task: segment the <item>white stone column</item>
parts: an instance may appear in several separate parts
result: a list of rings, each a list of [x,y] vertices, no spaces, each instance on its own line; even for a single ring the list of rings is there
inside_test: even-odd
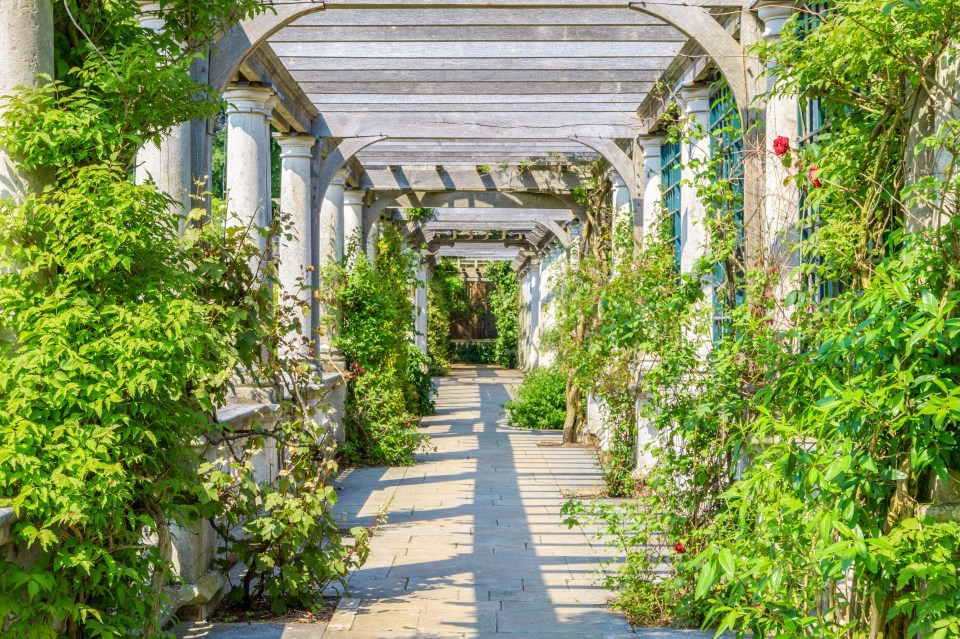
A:
[[[681,90],[681,96],[685,107],[684,111],[688,118],[702,129],[703,134],[699,136],[693,134],[690,141],[682,145],[681,156],[683,167],[681,194],[681,270],[687,272],[693,269],[696,262],[704,253],[707,247],[708,235],[705,226],[706,209],[704,205],[697,195],[696,188],[691,184],[695,179],[697,171],[690,167],[691,162],[708,160],[710,156],[710,86],[698,83],[684,86]]]
[[[773,141],[782,136],[789,140],[791,149],[796,150],[799,144],[798,135],[799,128],[797,120],[799,107],[796,95],[772,95],[781,81],[780,77],[767,71],[767,84],[766,127],[763,154],[765,160],[766,190],[764,197],[764,229],[762,249],[766,252],[767,264],[780,270],[780,282],[775,293],[778,300],[785,300],[789,292],[800,287],[795,270],[800,264],[800,253],[797,249],[798,238],[797,229],[800,213],[800,191],[794,182],[787,180],[793,172],[793,167],[784,166],[783,159],[774,153]],[[792,2],[783,2],[779,0],[762,0],[756,7],[758,17],[763,21],[763,40],[778,41],[783,25],[796,9]],[[776,319],[778,323],[785,327],[789,324],[789,309],[784,309],[783,316]]]
[[[48,0],[0,0],[0,96],[13,94],[16,86],[31,86],[38,83],[38,74],[46,74],[52,77],[54,73],[54,36],[52,3]],[[11,199],[22,200],[32,183],[38,186],[43,181],[40,175],[30,175],[23,171],[18,171],[12,159],[0,147],[0,199]],[[0,120],[4,118],[5,101],[0,101]]]
[[[289,228],[278,237],[278,274],[281,291],[290,297],[300,299],[303,310],[302,335],[308,342],[312,337],[310,312],[311,298],[309,290],[304,290],[304,286],[311,284],[308,268],[312,265],[311,220],[311,172],[312,150],[317,138],[307,135],[290,135],[276,134],[275,138],[281,149],[281,179],[280,210],[288,219]]]
[[[630,193],[624,180],[617,172],[612,169],[606,174],[611,183],[611,198],[612,254],[614,269],[629,253],[629,246],[634,235],[631,221],[633,216]]]
[[[363,233],[363,215],[365,190],[359,189],[349,189],[344,192],[343,232],[345,251],[349,250],[351,243],[359,242],[358,250],[360,255],[364,252],[365,240]]]
[[[642,175],[642,234],[645,238],[652,233],[660,211],[661,193],[661,148],[664,137],[655,135],[639,136],[636,140],[642,151],[643,164]]]
[[[367,257],[371,265],[376,265],[378,247],[378,243],[380,235],[381,220],[379,214],[375,218],[370,220],[370,225],[365,240],[366,251]]]
[[[414,323],[415,331],[414,342],[425,356],[428,350],[427,333],[428,328],[427,315],[427,288],[429,275],[425,261],[421,261],[420,265],[416,273],[417,286],[414,292]]]
[[[187,121],[175,125],[158,143],[148,142],[138,151],[135,178],[136,184],[154,183],[158,190],[172,197],[177,203],[171,208],[171,212],[186,216],[195,206],[193,196],[195,189],[192,166],[192,121]],[[159,15],[160,4],[156,2],[140,2],[140,23],[143,28],[158,32],[164,29],[164,22]]]
[[[800,283],[792,280],[792,272],[799,263],[799,253],[795,250],[797,241],[796,225],[799,220],[800,192],[793,182],[786,183],[794,169],[784,165],[783,158],[776,156],[773,147],[774,140],[781,136],[787,138],[791,149],[796,150],[798,146],[798,100],[796,95],[781,96],[773,94],[782,80],[776,75],[768,72],[766,89],[768,93],[765,114],[765,135],[764,152],[766,185],[764,199],[764,215],[765,227],[763,247],[767,252],[768,265],[780,268],[781,282],[778,298],[783,300],[788,292]],[[784,24],[797,9],[792,2],[779,0],[763,0],[755,5],[758,16],[764,25],[763,38],[767,41],[779,41]]]
[[[269,174],[270,158],[270,139],[267,121],[267,103],[273,94],[269,87],[233,85],[224,92],[224,99],[228,102],[227,115],[227,148],[226,171],[227,209],[227,226],[239,226],[244,228],[268,225],[272,215]],[[265,248],[264,239],[252,228],[249,235],[257,240],[261,249]]]
[[[337,171],[324,196],[319,210],[319,259],[318,263],[321,267],[331,261],[339,262],[343,256],[343,233],[344,201],[346,180],[349,173],[345,168]]]

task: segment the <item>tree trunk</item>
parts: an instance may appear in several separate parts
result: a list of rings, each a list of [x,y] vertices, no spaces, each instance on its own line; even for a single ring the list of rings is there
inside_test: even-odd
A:
[[[578,424],[580,411],[581,389],[574,384],[571,376],[567,379],[566,390],[566,415],[563,430],[563,443],[568,444],[576,443],[578,439]]]

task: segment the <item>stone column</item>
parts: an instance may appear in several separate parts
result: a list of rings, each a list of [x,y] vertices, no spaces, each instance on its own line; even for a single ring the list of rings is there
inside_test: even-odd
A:
[[[655,135],[646,135],[637,138],[637,144],[641,147],[643,160],[642,178],[642,199],[641,232],[645,237],[652,233],[659,213],[661,198],[661,147],[664,137]]]
[[[335,175],[327,189],[319,208],[317,223],[317,246],[313,249],[315,266],[322,271],[333,263],[339,263],[343,255],[343,228],[344,190],[348,173],[347,169],[340,169]],[[318,342],[318,351],[322,359],[335,369],[343,367],[343,355],[334,345],[338,332],[337,322],[327,322],[319,331]],[[329,308],[322,302],[318,304],[318,320],[329,314]],[[327,295],[321,284],[321,296]]]
[[[371,265],[376,265],[378,245],[380,234],[381,219],[379,215],[370,220],[370,226],[365,239],[366,253]]]
[[[535,369],[539,364],[539,330],[541,321],[542,305],[541,285],[542,279],[541,263],[539,257],[532,259],[530,269],[531,274],[530,283],[530,340],[531,348],[528,357],[528,366]]]
[[[290,135],[276,134],[275,138],[281,149],[281,179],[280,210],[288,219],[289,228],[278,237],[278,274],[281,291],[290,297],[299,299],[303,308],[302,335],[308,343],[312,336],[310,313],[311,299],[310,291],[303,288],[310,284],[308,268],[312,266],[311,219],[311,172],[312,150],[317,138],[307,135]]]
[[[193,177],[192,156],[192,121],[187,121],[175,125],[158,143],[148,142],[138,151],[135,178],[136,184],[154,183],[158,190],[172,197],[177,203],[171,207],[171,212],[186,216],[195,206],[193,196],[195,189]],[[145,29],[160,32],[164,27],[164,21],[159,16],[160,3],[156,2],[141,2],[140,24]]]
[[[364,252],[365,240],[363,233],[363,215],[365,190],[359,189],[349,189],[344,192],[344,199],[343,232],[345,251],[349,251],[351,243],[360,243],[357,247],[360,255]]]
[[[0,0],[0,70],[0,96],[13,94],[16,86],[31,86],[38,83],[38,74],[46,74],[52,77],[54,73],[54,39],[52,3],[48,0]],[[22,200],[32,185],[37,186],[44,181],[42,176],[19,171],[4,149],[0,148],[0,199],[11,199]],[[0,100],[0,123],[4,116],[5,104]]]
[[[343,256],[343,227],[346,180],[349,174],[347,169],[339,169],[325,192],[319,211],[319,247],[318,264],[322,267],[330,261],[339,262]]]
[[[708,238],[705,222],[706,211],[696,192],[696,188],[685,183],[694,181],[696,173],[689,165],[694,161],[710,159],[710,85],[696,83],[685,85],[681,90],[681,95],[685,108],[685,113],[690,120],[701,127],[703,132],[702,136],[693,136],[689,142],[684,144],[681,151],[684,184],[681,188],[681,271],[690,271],[696,262],[704,253],[707,246]]]
[[[259,86],[231,85],[223,95],[229,105],[227,111],[227,148],[226,171],[227,209],[227,226],[239,226],[245,228],[268,225],[272,214],[269,174],[270,158],[270,139],[267,121],[267,103],[273,94],[269,87]],[[256,239],[261,249],[265,248],[265,241],[256,231],[251,229],[248,236]]]
[[[796,282],[790,283],[792,269],[799,265],[799,253],[794,249],[797,242],[796,225],[798,221],[800,197],[799,190],[793,182],[785,184],[794,169],[785,167],[781,158],[776,156],[773,150],[773,142],[778,137],[786,137],[794,151],[798,146],[798,100],[796,95],[783,96],[773,95],[781,80],[778,76],[768,72],[766,89],[768,93],[765,114],[766,121],[764,150],[766,185],[764,198],[765,226],[763,249],[768,252],[767,257],[769,265],[780,267],[782,284],[779,298],[784,299],[788,290],[794,287]],[[767,41],[779,41],[784,24],[796,10],[794,2],[777,0],[762,0],[753,6],[764,25],[763,38]]]
[[[421,352],[426,356],[428,350],[427,333],[428,328],[427,317],[427,289],[429,276],[426,263],[422,260],[416,274],[417,284],[414,294],[414,325],[416,333],[414,337],[414,342]]]
[[[630,193],[624,180],[617,172],[612,169],[606,174],[611,183],[611,200],[612,254],[614,269],[629,253],[629,246],[634,235],[632,226],[632,210]]]

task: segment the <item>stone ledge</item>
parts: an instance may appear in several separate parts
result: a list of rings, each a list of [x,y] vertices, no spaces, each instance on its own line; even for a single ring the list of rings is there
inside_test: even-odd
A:
[[[0,546],[5,545],[12,542],[12,536],[11,527],[17,520],[17,518],[13,508],[7,507],[2,507],[0,510]]]

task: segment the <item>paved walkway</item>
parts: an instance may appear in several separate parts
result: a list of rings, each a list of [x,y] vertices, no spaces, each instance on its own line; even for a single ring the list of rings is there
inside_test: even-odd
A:
[[[353,469],[340,478],[340,507],[349,526],[367,524],[385,504],[389,519],[372,540],[372,552],[366,565],[349,579],[349,597],[342,600],[329,626],[222,627],[182,635],[189,637],[226,637],[276,639],[362,639],[543,638],[616,639],[636,636],[622,616],[605,605],[611,594],[598,585],[598,569],[609,548],[598,546],[578,528],[567,529],[558,513],[565,500],[560,491],[600,485],[601,479],[591,450],[538,445],[560,442],[560,432],[529,432],[508,427],[500,407],[508,398],[508,386],[519,383],[517,374],[488,367],[456,367],[440,384],[436,416],[425,419],[425,430],[436,450],[419,456],[419,463],[413,467]],[[650,639],[713,635],[652,629],[637,633]]]

